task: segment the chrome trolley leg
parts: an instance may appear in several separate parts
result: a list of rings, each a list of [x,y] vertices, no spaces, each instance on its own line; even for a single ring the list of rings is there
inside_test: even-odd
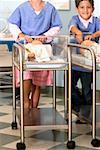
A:
[[[54,70],[53,73],[53,81],[54,79],[53,86],[53,106],[56,110],[56,70]]]
[[[68,120],[68,137],[67,148],[72,149],[76,148],[75,147],[75,143],[76,142],[72,141],[72,115],[71,100],[71,79],[72,69],[72,65],[71,52],[69,46],[68,49],[68,81],[69,79],[68,86],[68,98],[69,102],[68,107],[69,112],[68,110],[68,117],[69,115]]]
[[[66,120],[67,122],[68,120],[68,116],[67,118],[68,112],[68,90],[67,92],[68,87],[68,85],[67,87],[68,83],[67,78],[68,80],[67,74],[67,70],[64,70],[64,117]]]
[[[12,57],[12,65],[13,79],[13,111],[12,109],[13,114],[12,112],[13,120],[11,124],[12,128],[13,129],[17,129],[16,115],[16,100],[15,87],[15,71],[14,58],[14,48],[13,46]]]
[[[23,57],[22,50],[19,50],[19,55],[20,59],[19,57],[20,63],[20,68],[19,66],[20,72],[20,134],[21,138],[20,136],[20,142],[16,144],[17,150],[25,150],[26,148],[24,136],[24,106],[23,102],[24,104],[24,99],[23,94],[24,96],[23,92],[24,94],[23,87]]]
[[[95,147],[100,147],[100,140],[98,139],[96,139],[96,60],[95,55],[91,53],[92,57],[93,69],[93,105],[92,103],[93,106],[92,111],[93,109],[92,114],[92,138],[93,138],[91,142],[91,144]]]

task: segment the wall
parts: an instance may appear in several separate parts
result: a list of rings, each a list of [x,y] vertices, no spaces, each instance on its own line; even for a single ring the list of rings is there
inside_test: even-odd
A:
[[[61,33],[63,34],[67,34],[68,32],[68,25],[69,21],[72,16],[72,15],[76,13],[75,8],[74,0],[71,0],[70,3],[70,9],[69,10],[59,11],[61,18],[63,26]]]
[[[18,5],[24,1],[28,1],[26,0],[0,0],[0,17],[7,18],[8,18],[11,13]],[[70,10],[59,11],[59,15],[60,14],[63,26],[61,33],[63,34],[67,33],[66,34],[68,33],[67,26],[69,21],[72,16],[72,15],[76,13],[75,8],[74,0],[70,0]],[[94,13],[96,16],[100,16],[100,6],[99,8],[100,4],[100,1],[98,0],[94,0],[95,4],[95,8],[96,8],[94,12]]]

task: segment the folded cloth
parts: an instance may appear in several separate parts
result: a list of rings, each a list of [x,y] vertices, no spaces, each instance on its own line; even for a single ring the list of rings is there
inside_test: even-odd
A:
[[[86,42],[89,42],[87,41],[82,44],[85,45],[90,46],[93,50],[95,54],[96,58],[96,62],[100,62],[100,44],[99,44],[95,42],[90,41],[88,45],[87,44]],[[89,59],[93,58],[91,56],[91,55],[90,51],[86,50],[84,50],[83,53],[83,55]]]
[[[35,55],[35,61],[39,62],[46,61],[50,61],[50,57],[52,56],[52,48],[50,44],[35,44],[37,45],[30,43],[26,44],[23,46],[26,48],[25,53],[25,60],[29,59],[28,58],[28,54],[30,53],[34,53]]]

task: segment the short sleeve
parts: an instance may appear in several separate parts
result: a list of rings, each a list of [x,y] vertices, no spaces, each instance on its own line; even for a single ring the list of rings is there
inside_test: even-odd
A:
[[[19,7],[17,8],[16,8],[14,12],[12,14],[8,19],[8,22],[14,24],[15,24],[20,27],[21,19],[20,11]]]
[[[100,30],[100,18],[97,18],[96,25],[96,30]]]
[[[53,8],[51,18],[51,27],[56,27],[57,26],[62,27],[62,25],[60,17],[56,9],[55,8],[54,6]]]
[[[77,28],[78,22],[77,16],[73,16],[68,25],[68,27],[69,33],[72,26],[76,26]]]

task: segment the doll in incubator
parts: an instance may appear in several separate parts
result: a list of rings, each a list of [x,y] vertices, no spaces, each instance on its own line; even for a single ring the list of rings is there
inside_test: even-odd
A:
[[[52,48],[50,44],[41,44],[43,43],[37,40],[33,40],[31,43],[25,44],[24,43],[25,51],[25,60],[32,61],[41,62],[45,61],[43,62],[48,61],[50,60],[50,57],[52,57]]]
[[[92,48],[95,54],[96,58],[96,62],[100,62],[100,44],[97,43],[93,41],[89,40],[86,40],[81,43],[81,44],[85,46],[88,46]],[[88,58],[89,59],[91,59],[91,54],[88,50],[82,49],[80,51],[82,55]]]

